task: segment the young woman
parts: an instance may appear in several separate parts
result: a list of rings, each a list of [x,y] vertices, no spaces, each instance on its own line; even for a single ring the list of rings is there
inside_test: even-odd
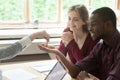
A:
[[[70,8],[68,12],[68,20],[67,27],[64,31],[63,33],[61,43],[60,41],[59,51],[65,55],[65,57],[68,53],[68,56],[71,62],[75,64],[77,61],[81,60],[88,55],[89,55],[90,52],[96,44],[97,42],[98,41],[93,41],[88,30],[88,19],[89,17],[88,12],[85,6],[83,5],[75,5],[71,7]]]
[[[71,7],[68,12],[68,25],[64,32],[63,31],[62,39],[60,45],[61,46],[57,49],[54,49],[50,46],[51,47],[47,46],[47,47],[42,44],[39,44],[40,49],[47,51],[47,52],[56,54],[59,60],[60,59],[62,61],[67,68],[71,76],[71,77],[75,78],[76,76],[74,75],[78,75],[79,71],[80,72],[78,67],[75,65],[73,64],[76,64],[81,61],[85,59],[85,57],[89,55],[94,46],[96,45],[99,40],[93,41],[91,36],[88,30],[88,18],[89,18],[87,9],[86,8],[84,5],[75,5]],[[66,60],[66,56],[68,53],[68,56],[70,60],[69,62],[67,58]],[[92,72],[94,72],[93,70]]]

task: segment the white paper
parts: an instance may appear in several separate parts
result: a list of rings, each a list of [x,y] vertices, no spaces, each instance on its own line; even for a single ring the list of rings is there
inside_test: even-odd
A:
[[[57,61],[52,61],[54,62],[46,62],[48,63],[45,62],[41,64],[37,64],[30,67],[40,72],[48,72],[53,68]]]
[[[38,71],[42,72],[46,72],[50,71],[53,67],[55,65],[43,65],[41,66],[32,66],[32,68]]]
[[[29,72],[22,69],[15,69],[13,70],[4,71],[3,73],[3,76],[7,77],[9,80],[29,80],[37,77],[37,76]]]

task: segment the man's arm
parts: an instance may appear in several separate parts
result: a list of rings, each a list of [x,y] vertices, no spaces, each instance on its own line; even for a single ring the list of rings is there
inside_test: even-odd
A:
[[[0,48],[0,60],[4,60],[13,58],[14,57],[20,53],[20,51],[21,51],[25,48],[31,44],[34,39],[39,37],[44,38],[48,41],[49,41],[49,37],[50,37],[47,33],[46,31],[39,31],[41,32],[36,32],[30,35],[23,38],[19,41],[18,41],[15,43],[7,47],[4,47]]]
[[[106,80],[120,80],[120,57],[118,60],[116,60],[116,61],[111,67],[111,69],[108,76]],[[120,56],[120,54],[119,56],[118,54],[119,58]]]

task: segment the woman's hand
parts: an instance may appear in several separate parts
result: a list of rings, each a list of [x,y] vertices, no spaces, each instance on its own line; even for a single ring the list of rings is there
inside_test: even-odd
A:
[[[64,45],[67,46],[68,45],[70,41],[74,39],[73,36],[72,32],[68,31],[69,32],[63,32],[62,37],[61,38]]]

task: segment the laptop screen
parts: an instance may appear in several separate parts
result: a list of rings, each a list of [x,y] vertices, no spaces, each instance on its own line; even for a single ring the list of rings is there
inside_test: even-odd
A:
[[[61,62],[57,62],[55,65],[46,77],[45,80],[62,80],[66,74],[67,72],[66,68],[64,66]]]

